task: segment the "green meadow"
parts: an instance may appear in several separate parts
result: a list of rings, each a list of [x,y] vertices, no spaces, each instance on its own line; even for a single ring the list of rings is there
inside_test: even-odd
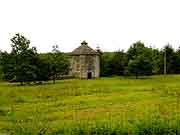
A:
[[[165,76],[156,76],[140,77],[140,79],[136,79],[132,77],[110,77],[93,80],[86,80],[70,79],[57,81],[55,85],[51,82],[47,82],[41,85],[29,85],[21,86],[1,81],[0,84],[0,133],[4,133],[22,135],[26,135],[46,134],[51,135],[55,134],[62,135],[119,135],[158,135],[162,134],[167,135],[167,134],[171,135],[180,134],[180,120],[179,116],[180,108],[180,75],[169,75]]]

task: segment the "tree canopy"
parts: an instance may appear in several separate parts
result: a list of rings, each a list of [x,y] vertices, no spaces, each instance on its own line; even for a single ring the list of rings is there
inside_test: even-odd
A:
[[[54,84],[56,79],[61,79],[63,75],[68,73],[70,65],[68,55],[60,51],[58,45],[53,46],[52,51],[47,53],[42,54],[38,53],[35,47],[30,47],[30,40],[23,36],[24,35],[16,34],[11,40],[11,47],[12,49],[10,53],[3,51],[5,52],[0,51],[0,78],[12,82],[28,83],[35,82],[53,80]],[[162,74],[166,71],[167,74],[180,74],[180,48],[176,50],[172,48],[172,45],[168,44],[164,46],[161,50],[154,48],[145,46],[144,42],[138,41],[133,43],[127,51],[120,50],[113,52],[106,52],[102,53],[101,58],[101,76],[124,75],[135,75],[137,79],[138,76],[145,75]]]
[[[121,75],[135,75],[138,79],[138,76],[143,75],[163,74],[164,73],[164,69],[165,65],[167,69],[167,74],[175,74],[180,73],[180,47],[179,49],[175,51],[170,44],[165,45],[161,50],[154,48],[150,47],[146,47],[141,41],[136,41],[138,42],[133,43],[127,51],[128,52],[121,51],[111,52],[107,52],[103,53],[102,58],[101,74],[102,76]],[[166,64],[164,60],[165,56],[166,58]],[[166,56],[165,55],[166,52]]]
[[[62,75],[67,72],[69,66],[69,62],[67,58],[59,51],[58,50],[54,50],[50,53],[46,55],[49,57],[41,57],[41,55],[37,53],[37,51],[35,47],[30,47],[30,40],[19,34],[16,34],[11,40],[12,43],[11,46],[12,49],[10,53],[5,52],[1,52],[0,59],[1,63],[0,64],[3,79],[12,82],[20,82],[21,84],[39,81],[45,81],[53,79],[54,83],[59,73],[60,74]]]

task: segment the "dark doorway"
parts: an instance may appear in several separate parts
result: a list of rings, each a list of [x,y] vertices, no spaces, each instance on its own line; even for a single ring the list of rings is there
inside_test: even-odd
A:
[[[92,79],[92,73],[90,72],[88,72],[88,79]]]

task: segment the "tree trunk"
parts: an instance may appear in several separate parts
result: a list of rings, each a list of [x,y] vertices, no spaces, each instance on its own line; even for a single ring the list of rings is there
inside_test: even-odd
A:
[[[138,79],[138,72],[136,72],[136,79]]]
[[[56,78],[54,74],[53,79],[53,84],[55,84],[55,78]]]
[[[23,86],[23,82],[20,82],[20,85]]]

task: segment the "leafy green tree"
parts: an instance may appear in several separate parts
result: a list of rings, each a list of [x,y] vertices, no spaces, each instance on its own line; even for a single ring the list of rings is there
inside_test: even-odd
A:
[[[131,60],[135,59],[135,58],[143,53],[144,49],[145,48],[144,43],[143,43],[140,41],[137,42],[130,46],[130,47],[127,52],[128,59]]]
[[[43,81],[47,81],[50,80],[49,74],[49,70],[48,59],[47,60],[44,56],[43,58],[39,53],[38,56],[35,57],[33,64],[36,65],[36,71],[35,69],[36,79],[33,81],[41,81],[39,82]]]
[[[48,55],[49,75],[52,79],[54,84],[55,84],[55,80],[59,77],[60,77],[65,74],[68,73],[70,64],[68,59],[67,56],[66,56],[61,52],[59,50],[58,46],[56,45],[57,46],[53,46],[53,50],[51,54],[50,52]]]
[[[124,75],[124,72],[128,64],[128,60],[127,55],[122,49],[122,51],[120,50],[116,52],[115,52],[110,64],[111,72],[112,74],[117,75]]]
[[[2,66],[0,64],[0,80],[2,80],[3,73],[2,70]]]
[[[25,82],[30,82],[36,80],[37,76],[36,72],[37,68],[37,67],[34,63],[37,57],[37,51],[35,47],[30,48],[29,45],[30,45],[30,41],[23,36],[19,34],[17,34],[11,39],[12,45],[11,43],[12,50],[11,54],[14,56],[15,60],[14,70],[15,74],[14,78],[11,79],[13,79],[17,82],[21,82],[22,85]]]
[[[176,69],[175,65],[176,61],[175,63],[176,56],[175,52],[171,45],[169,44],[167,44],[160,52],[160,65],[159,63],[160,67],[160,72],[161,74],[164,73],[164,67],[165,61],[164,63],[164,58],[166,59],[166,63],[165,67],[166,65],[166,70],[167,74],[170,74],[175,73],[175,67]]]
[[[114,53],[110,52],[104,52],[102,56],[101,57],[101,67],[100,65],[101,70],[99,71],[101,71],[100,75],[103,76],[108,76],[112,75],[112,67],[110,66],[111,64],[112,59],[114,55]]]
[[[144,55],[140,55],[135,58],[137,59],[131,60],[130,60],[128,64],[128,68],[130,72],[131,73],[135,74],[137,79],[139,75],[151,75],[152,73],[152,65],[151,61],[152,62],[151,58],[146,55],[142,54]]]
[[[174,68],[175,66],[175,72],[176,74],[180,74],[180,46],[179,49],[176,51],[175,56],[175,61],[174,64],[175,62]]]
[[[131,46],[127,53],[129,58],[128,69],[131,74],[135,74],[136,76],[137,79],[139,75],[148,75],[152,74],[153,67],[152,64],[152,49],[150,48],[145,47],[144,44],[138,41],[139,42],[134,43],[133,46]]]
[[[0,81],[3,77],[3,72],[2,59],[2,52],[0,50]]]
[[[0,63],[1,67],[2,73],[2,79],[9,81],[13,79],[11,78],[14,78],[15,74],[15,70],[14,72],[15,66],[15,60],[13,55],[6,52],[1,52],[0,61],[1,65]]]
[[[157,49],[152,49],[151,47],[152,55],[152,63],[153,69],[152,70],[152,74],[158,74],[160,71],[160,63],[161,61],[160,56],[161,58],[160,51]]]
[[[53,79],[54,84],[56,82],[55,81],[58,77],[63,75],[68,72],[69,65],[69,61],[65,55],[58,50],[58,46],[53,46],[53,50],[52,53],[48,53],[48,54],[43,56],[43,55],[38,54],[36,48],[34,47],[30,48],[29,45],[30,45],[30,41],[23,36],[19,34],[16,34],[11,40],[12,44],[11,45],[12,49],[11,53],[4,52],[1,56],[1,63],[0,65],[2,65],[3,75],[4,79],[13,82],[20,82],[23,86],[23,83],[26,83],[40,81],[48,81],[49,79]]]
[[[11,45],[12,49],[11,53],[6,53],[8,52],[1,53],[1,62],[3,74],[3,78],[11,82],[19,82],[22,84],[25,82],[31,82],[36,80],[38,76],[37,77],[36,70],[37,72],[37,67],[36,63],[35,63],[38,58],[37,52],[35,47],[29,48],[30,41],[23,36],[19,34],[15,34],[15,35],[11,40],[12,44]]]

